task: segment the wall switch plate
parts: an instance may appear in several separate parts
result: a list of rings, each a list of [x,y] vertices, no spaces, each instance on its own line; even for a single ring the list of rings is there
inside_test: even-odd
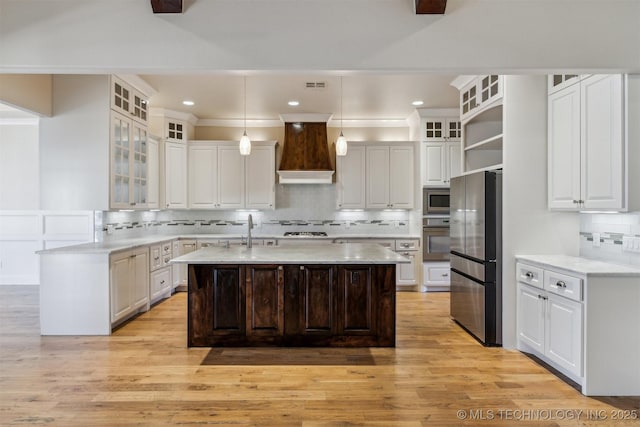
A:
[[[640,253],[640,237],[627,236],[623,236],[623,240],[622,249],[623,251]]]
[[[593,245],[594,247],[598,247],[601,245],[600,234],[601,233],[592,233],[593,241]]]
[[[106,231],[108,235],[112,234],[114,230],[114,225],[110,224],[107,224]]]

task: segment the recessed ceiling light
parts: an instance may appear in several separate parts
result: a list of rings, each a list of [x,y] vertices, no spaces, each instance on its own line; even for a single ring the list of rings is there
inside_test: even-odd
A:
[[[417,101],[413,101],[412,104],[414,106],[420,106],[424,104],[425,103],[421,100],[415,100]]]
[[[288,104],[290,106],[297,106],[299,105],[299,101],[291,100],[293,101],[289,101]]]
[[[194,102],[189,100],[182,101],[183,105],[188,106],[193,106],[194,104]]]

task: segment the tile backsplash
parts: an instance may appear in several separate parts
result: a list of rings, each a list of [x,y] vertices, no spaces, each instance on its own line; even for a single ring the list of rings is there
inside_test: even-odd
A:
[[[254,234],[259,235],[281,235],[287,231],[324,231],[329,234],[354,235],[406,235],[419,233],[421,225],[414,217],[420,218],[419,213],[404,211],[344,211],[336,210],[336,185],[276,185],[276,210],[252,211],[175,210],[126,212],[116,211],[100,212],[96,214],[96,240],[101,241],[121,238],[136,237],[150,234],[246,234],[247,217],[251,213],[255,225]]]
[[[592,214],[584,213],[580,214],[580,255],[589,258],[622,264],[640,266],[640,253],[623,250],[623,236],[640,237],[640,212],[621,214]],[[601,242],[597,243],[598,237]]]

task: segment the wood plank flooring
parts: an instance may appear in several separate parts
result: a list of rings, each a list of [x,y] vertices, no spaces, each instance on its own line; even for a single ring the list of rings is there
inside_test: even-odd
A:
[[[261,348],[210,349],[186,347],[186,293],[178,293],[120,328],[111,336],[40,337],[39,333],[38,286],[0,286],[0,426],[151,426],[174,425],[293,426],[403,426],[508,425],[585,426],[640,425],[640,419],[617,420],[613,417],[640,418],[640,398],[588,398],[521,353],[497,348],[484,348],[448,318],[448,293],[398,293],[397,347],[361,349]]]

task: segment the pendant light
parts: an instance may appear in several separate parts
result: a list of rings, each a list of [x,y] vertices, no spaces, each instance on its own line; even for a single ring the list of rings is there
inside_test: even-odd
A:
[[[345,156],[347,153],[347,141],[343,134],[342,127],[343,129],[343,96],[342,79],[342,75],[340,78],[340,119],[341,123],[340,130],[340,134],[336,141],[336,156]]]
[[[244,132],[240,140],[239,147],[240,154],[244,156],[250,155],[251,151],[251,139],[247,136],[246,127],[246,76],[244,76]]]

